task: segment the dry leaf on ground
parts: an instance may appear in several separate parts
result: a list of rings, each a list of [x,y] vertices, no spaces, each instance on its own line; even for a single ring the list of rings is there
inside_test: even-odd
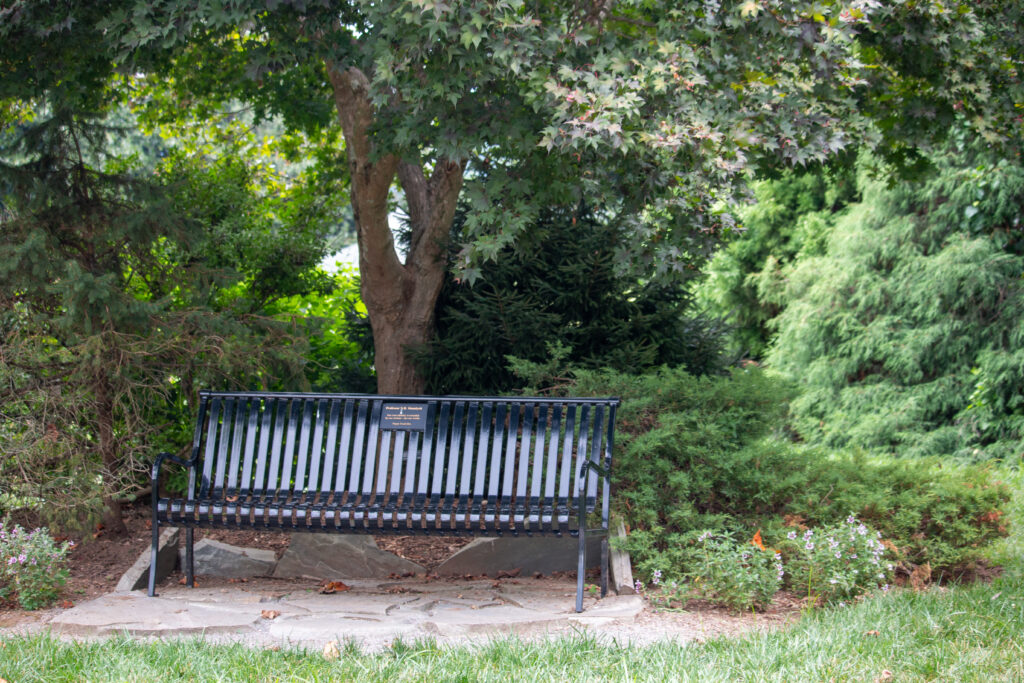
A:
[[[340,653],[337,641],[331,641],[324,646],[323,653],[323,657],[328,660],[335,660],[340,657]]]
[[[277,610],[261,610],[261,618],[271,620],[279,616],[280,616],[281,612]]]
[[[350,590],[350,586],[347,585],[340,581],[326,581],[320,589],[320,593],[327,594],[346,591]]]

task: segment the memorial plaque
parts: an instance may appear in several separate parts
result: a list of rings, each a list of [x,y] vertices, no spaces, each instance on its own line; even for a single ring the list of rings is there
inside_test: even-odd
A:
[[[426,427],[427,406],[422,404],[384,403],[381,419],[381,428],[388,430],[424,431]]]

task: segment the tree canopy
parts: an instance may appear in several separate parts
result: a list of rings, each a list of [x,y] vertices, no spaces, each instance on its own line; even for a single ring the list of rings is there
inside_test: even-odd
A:
[[[0,99],[64,97],[89,103],[131,94],[120,74],[146,74],[168,80],[180,106],[199,108],[229,99],[250,102],[259,115],[280,114],[290,127],[321,127],[335,116],[343,132],[349,182],[359,242],[362,292],[373,328],[380,390],[416,392],[424,386],[404,350],[428,340],[434,329],[434,306],[445,276],[445,244],[460,193],[472,203],[460,258],[462,276],[473,281],[482,260],[495,258],[535,221],[539,207],[587,203],[616,217],[633,231],[618,260],[662,277],[685,277],[735,223],[724,207],[759,166],[815,163],[856,144],[910,165],[960,117],[992,144],[1017,145],[1021,131],[1021,5],[1017,2],[942,3],[817,0],[712,0],[601,2],[442,1],[432,0],[338,3],[303,0],[196,0],[85,2],[22,1],[3,8]],[[413,228],[405,260],[395,252],[386,217],[396,200],[402,204]]]

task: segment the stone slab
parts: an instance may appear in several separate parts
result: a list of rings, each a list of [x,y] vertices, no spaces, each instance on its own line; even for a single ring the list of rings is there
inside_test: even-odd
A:
[[[496,576],[498,572],[520,570],[521,575],[528,576],[538,573],[549,575],[555,572],[576,571],[578,562],[578,539],[573,537],[537,536],[506,536],[494,538],[476,538],[458,551],[434,570],[439,576],[480,575]],[[594,536],[587,539],[587,559],[589,568],[600,567],[601,537]]]
[[[305,578],[334,580],[352,578],[387,578],[390,574],[425,573],[424,567],[379,548],[371,536],[313,534],[293,534],[288,548],[275,567],[273,576],[279,578]]]
[[[251,629],[261,618],[259,606],[255,604],[244,610],[233,604],[215,604],[199,602],[186,602],[158,597],[151,598],[134,594],[116,594],[102,597],[58,614],[50,622],[51,628],[61,633],[72,635],[112,635],[123,633],[134,635],[182,635],[225,632],[237,633],[239,629]]]
[[[609,568],[610,572],[609,583],[609,590],[613,591],[620,595],[635,594],[633,573],[631,567],[631,559],[627,551],[623,549],[617,549],[614,544],[610,542]],[[612,539],[626,539],[625,525],[620,521],[613,526]]]
[[[194,545],[194,566],[196,575],[232,578],[244,578],[272,575],[277,562],[275,554],[272,550],[240,547],[210,539],[203,538]],[[179,551],[180,566],[185,567],[185,550],[183,546]]]
[[[158,544],[156,582],[158,584],[168,577],[177,567],[178,557],[177,547],[181,533],[179,528],[170,527],[165,529],[161,532]],[[149,573],[151,558],[151,547],[147,547],[139,556],[133,565],[123,574],[115,588],[115,592],[125,592],[144,589],[148,588]]]

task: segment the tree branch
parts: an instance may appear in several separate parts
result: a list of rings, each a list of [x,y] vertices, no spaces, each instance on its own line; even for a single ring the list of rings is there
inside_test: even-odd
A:
[[[327,68],[344,137],[352,182],[352,205],[356,222],[360,256],[360,272],[368,292],[385,283],[392,284],[402,279],[402,266],[395,251],[393,239],[388,222],[388,195],[400,159],[391,153],[375,159],[370,130],[374,120],[374,110],[370,97],[370,83],[366,75],[356,66],[341,70],[328,61]]]

